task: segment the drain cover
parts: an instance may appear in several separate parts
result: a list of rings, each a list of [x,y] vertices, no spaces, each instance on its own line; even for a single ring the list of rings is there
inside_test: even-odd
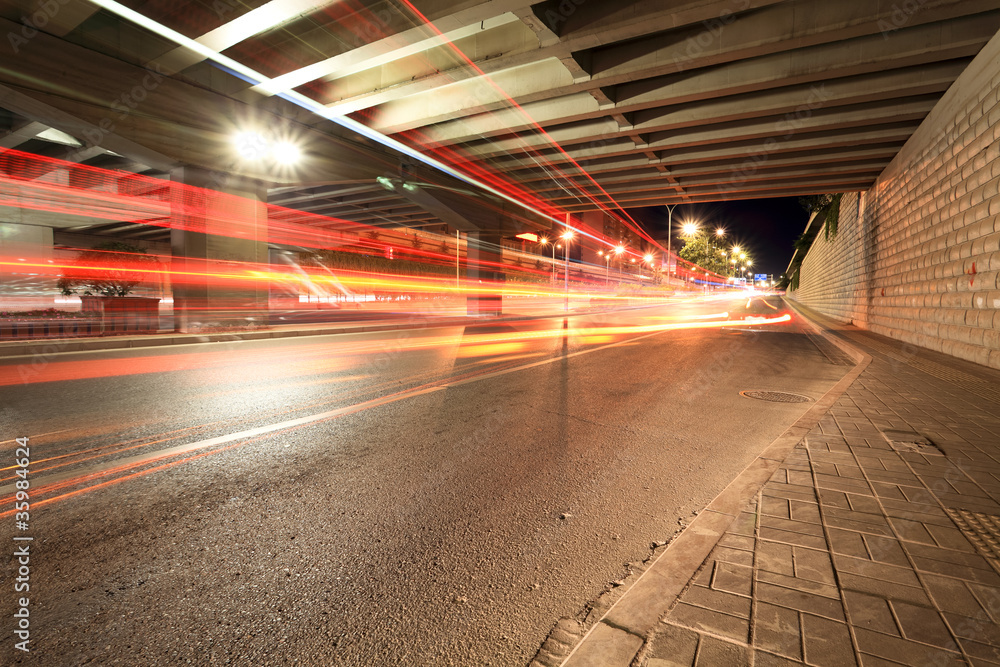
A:
[[[801,403],[810,402],[813,400],[806,396],[787,392],[763,390],[746,390],[739,392],[742,396],[755,399],[773,402],[792,403]]]
[[[1000,568],[1000,516],[989,515],[956,508],[945,508],[948,514],[962,531],[984,556],[993,561],[994,565]]]
[[[887,430],[882,433],[894,451],[901,452],[917,453],[929,455],[944,456],[944,453],[939,449],[927,438],[917,433],[908,431]]]

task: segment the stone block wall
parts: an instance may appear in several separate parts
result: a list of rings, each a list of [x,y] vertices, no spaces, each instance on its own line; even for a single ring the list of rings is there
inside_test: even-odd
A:
[[[798,289],[790,296],[827,315],[886,336],[1000,369],[1000,124],[1000,38],[994,37],[943,97],[869,191],[843,195],[837,236],[827,242],[822,230],[802,263]]]

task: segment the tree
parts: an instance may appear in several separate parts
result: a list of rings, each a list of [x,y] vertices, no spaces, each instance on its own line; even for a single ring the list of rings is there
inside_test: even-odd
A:
[[[825,238],[830,241],[831,237],[835,238],[838,230],[839,212],[842,193],[833,194],[812,195],[798,198],[800,205],[810,213],[815,212],[817,217],[825,226]]]
[[[145,250],[126,243],[112,241],[100,244],[89,250],[81,251],[70,267],[64,271],[57,284],[64,295],[72,295],[80,288],[82,295],[101,296],[126,296],[141,284],[150,282],[149,272],[159,269],[159,263],[155,257],[147,254]]]
[[[722,253],[722,249],[715,246],[711,241],[711,237],[705,233],[700,231],[692,235],[686,237],[686,245],[678,252],[679,256],[700,266],[704,269],[724,275],[728,270],[727,259]]]

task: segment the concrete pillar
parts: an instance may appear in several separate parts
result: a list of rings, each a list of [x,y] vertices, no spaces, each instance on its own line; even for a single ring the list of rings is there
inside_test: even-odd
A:
[[[57,278],[41,274],[35,270],[27,270],[22,274],[11,268],[0,273],[0,310],[9,308],[20,309],[28,309],[52,307],[55,294]],[[23,259],[27,261],[45,263],[53,259],[53,229],[49,227],[24,224],[17,224],[0,221],[0,256],[9,261]]]
[[[171,204],[174,227],[171,231],[171,245],[174,270],[184,274],[175,274],[173,286],[175,331],[185,332],[208,328],[240,329],[267,323],[268,287],[266,281],[236,280],[216,277],[211,274],[245,274],[249,264],[268,266],[266,189],[263,183],[250,179],[208,172],[199,168],[183,167],[171,172],[171,180],[179,186],[171,188]]]
[[[467,297],[467,314],[479,316],[494,316],[502,314],[502,284],[505,279],[504,272],[492,266],[502,264],[501,231],[476,231],[467,233],[467,277],[470,287],[482,287],[480,291]]]

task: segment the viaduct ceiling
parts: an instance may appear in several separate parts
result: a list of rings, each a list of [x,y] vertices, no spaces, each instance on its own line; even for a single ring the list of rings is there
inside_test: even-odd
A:
[[[380,186],[377,177],[405,178],[455,190],[471,186],[329,120],[348,118],[543,210],[577,211],[859,190],[869,187],[949,86],[1000,27],[1000,0],[585,0],[336,0],[126,0],[122,5],[262,75],[257,81],[89,0],[0,1],[0,145],[128,171],[164,175],[181,164],[238,172],[271,182],[269,202],[369,224],[421,226],[441,219],[401,189]],[[279,173],[233,160],[229,137],[244,124],[295,139],[307,158],[300,169]],[[309,98],[323,113],[302,108],[290,98]]]

